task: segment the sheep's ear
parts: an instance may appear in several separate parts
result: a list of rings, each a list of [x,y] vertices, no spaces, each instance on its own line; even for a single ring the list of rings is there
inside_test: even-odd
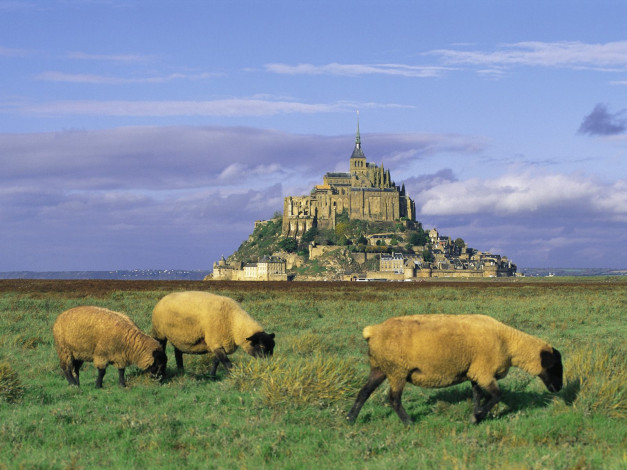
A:
[[[275,334],[273,333],[272,333],[268,335],[271,339],[274,339],[275,338]]]

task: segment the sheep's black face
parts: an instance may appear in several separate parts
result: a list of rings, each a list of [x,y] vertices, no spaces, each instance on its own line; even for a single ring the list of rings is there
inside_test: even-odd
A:
[[[153,379],[163,380],[165,374],[167,362],[167,357],[163,350],[158,349],[153,351],[153,364],[150,366],[149,371]]]
[[[272,356],[275,343],[274,339],[275,335],[274,333],[270,334],[263,332],[259,332],[245,339],[250,342],[250,349],[249,353],[254,357],[265,357]]]
[[[546,351],[541,351],[541,363],[543,370],[539,376],[542,380],[549,391],[554,392],[560,391],[563,385],[563,367],[560,352],[554,348],[552,352]]]

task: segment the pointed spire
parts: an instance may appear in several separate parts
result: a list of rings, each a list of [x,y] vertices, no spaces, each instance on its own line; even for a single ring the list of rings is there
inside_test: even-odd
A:
[[[359,111],[357,111],[357,129],[355,141],[355,147],[352,154],[351,158],[359,158],[363,159],[366,157],[361,149],[361,143],[359,125]],[[363,166],[365,167],[365,163]]]
[[[356,148],[361,148],[360,134],[359,123],[359,110],[357,110],[357,128],[355,144],[356,142]]]

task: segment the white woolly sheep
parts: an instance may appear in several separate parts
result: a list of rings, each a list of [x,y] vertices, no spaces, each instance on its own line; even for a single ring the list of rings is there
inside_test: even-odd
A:
[[[346,418],[351,423],[355,421],[364,403],[375,389],[388,377],[390,384],[389,398],[393,408],[403,423],[408,424],[412,422],[401,403],[401,395],[406,382],[426,388],[436,388],[445,387],[469,380],[472,384],[473,398],[472,422],[479,423],[502,397],[497,380],[505,377],[510,367],[514,366],[541,378],[550,392],[558,392],[563,386],[563,369],[560,352],[544,341],[513,328],[485,315],[419,315],[391,318],[379,324],[365,327],[362,334],[368,342],[370,366],[370,376],[360,391],[352,408]],[[488,392],[482,405],[483,391]]]
[[[164,350],[168,340],[173,344],[178,369],[183,370],[183,353],[192,354],[204,354],[210,352],[214,355],[210,372],[210,377],[214,377],[220,361],[228,372],[232,365],[228,357],[240,346],[250,355],[254,357],[271,356],[274,348],[274,333],[268,334],[237,302],[230,298],[200,291],[189,291],[169,294],[161,299],[154,308],[152,319],[152,336],[160,342]]]
[[[96,388],[101,388],[107,365],[112,363],[119,371],[119,386],[126,387],[124,374],[127,366],[134,364],[143,370],[148,369],[154,378],[163,378],[166,366],[167,358],[160,344],[153,338],[142,332],[134,322],[126,315],[103,308],[92,306],[83,306],[70,309],[60,314],[53,325],[53,333],[55,346],[63,372],[69,384],[79,386],[79,371],[84,361],[93,362],[98,371]]]

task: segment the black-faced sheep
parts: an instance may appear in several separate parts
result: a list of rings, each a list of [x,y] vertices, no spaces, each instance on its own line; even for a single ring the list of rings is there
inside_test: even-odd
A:
[[[183,353],[192,354],[204,354],[210,352],[214,355],[210,372],[210,376],[214,377],[220,361],[227,371],[233,366],[228,357],[240,346],[250,355],[254,357],[271,356],[275,345],[274,334],[267,334],[262,327],[232,299],[205,292],[190,291],[169,294],[160,300],[153,310],[152,323],[152,336],[161,343],[164,351],[168,340],[173,344],[178,369],[183,370]]]
[[[409,424],[411,420],[401,403],[401,395],[406,382],[422,387],[433,388],[445,387],[470,380],[473,392],[473,423],[479,423],[500,399],[501,395],[497,380],[505,377],[511,366],[517,367],[533,375],[539,376],[550,392],[558,392],[563,386],[563,368],[560,353],[544,341],[515,329],[484,315],[415,315],[411,316],[391,318],[379,324],[365,327],[362,334],[368,343],[371,370],[367,382],[360,391],[352,408],[346,418],[351,423],[355,421],[364,403],[375,389],[388,377],[390,384],[389,399],[394,410],[404,423]],[[488,392],[482,405],[483,391]]]
[[[161,345],[154,339],[142,332],[129,317],[121,313],[94,306],[83,306],[70,309],[60,314],[53,325],[53,333],[55,346],[63,372],[69,384],[79,386],[79,371],[84,361],[93,362],[98,371],[96,388],[101,388],[107,365],[112,363],[119,371],[119,383],[122,388],[126,386],[124,374],[127,366],[134,364],[143,370],[148,369],[154,378],[162,378],[165,371],[167,358]]]

